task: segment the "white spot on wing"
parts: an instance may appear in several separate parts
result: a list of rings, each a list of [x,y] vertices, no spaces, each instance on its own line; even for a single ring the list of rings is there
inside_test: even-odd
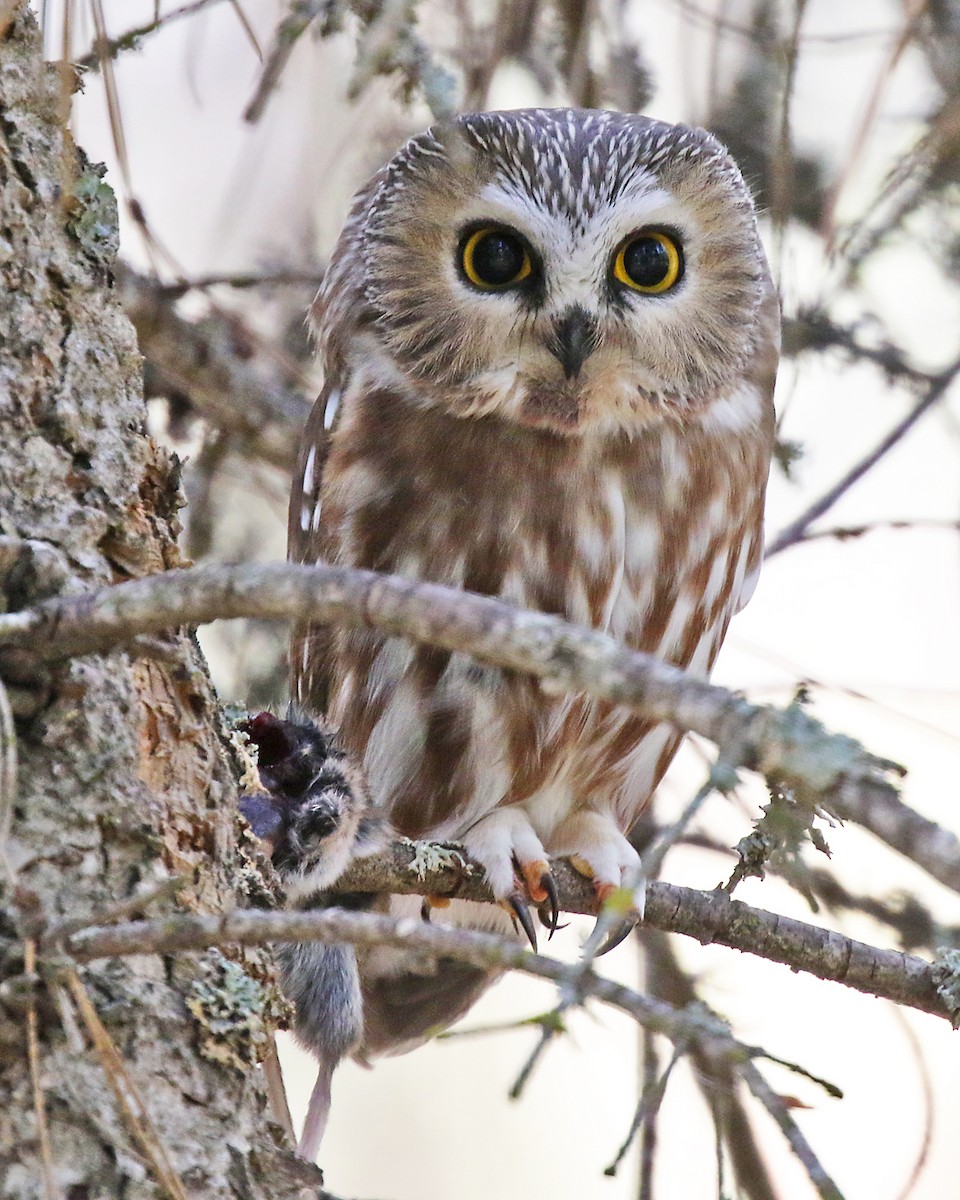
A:
[[[332,390],[328,396],[324,410],[323,421],[324,429],[330,430],[333,424],[340,404],[341,394],[339,390]]]
[[[302,491],[308,495],[313,492],[314,484],[314,471],[316,459],[316,446],[311,446],[309,450],[303,474]]]

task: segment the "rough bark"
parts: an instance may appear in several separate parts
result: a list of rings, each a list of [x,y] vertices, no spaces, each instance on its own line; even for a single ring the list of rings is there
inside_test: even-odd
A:
[[[113,195],[63,132],[70,81],[42,62],[36,21],[22,3],[0,15],[0,559],[0,612],[45,598],[177,566],[177,468],[146,434],[139,356],[132,327],[117,304],[110,274],[118,230]],[[25,922],[95,914],[172,872],[188,881],[176,904],[168,898],[156,907],[213,913],[235,902],[234,882],[254,870],[236,828],[234,770],[202,659],[188,636],[167,636],[149,660],[121,652],[70,662],[44,678],[7,679],[19,712],[31,714],[17,727],[21,777],[5,852],[12,871],[0,880],[0,977],[23,971],[8,951]],[[291,1157],[267,1113],[259,1072],[251,1070],[279,1004],[268,956],[256,948],[232,952],[233,964],[208,953],[137,957],[83,968],[82,980],[145,1105],[185,1194],[195,1197],[287,1197],[320,1175]],[[176,1189],[159,1183],[141,1144],[130,1134],[97,1054],[73,990],[46,979],[35,989],[41,1090],[50,1133],[48,1162],[42,1163],[35,1093],[28,1070],[25,1001],[0,982],[0,1196],[25,1200],[39,1196],[152,1198]]]

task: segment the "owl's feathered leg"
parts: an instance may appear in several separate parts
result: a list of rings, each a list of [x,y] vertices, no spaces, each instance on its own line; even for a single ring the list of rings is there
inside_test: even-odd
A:
[[[550,840],[552,854],[569,858],[574,868],[592,882],[598,902],[602,905],[617,891],[627,886],[632,889],[631,903],[622,920],[611,930],[598,950],[597,955],[606,953],[624,940],[642,919],[645,905],[645,883],[641,871],[641,860],[636,850],[620,831],[611,815],[594,810],[580,810],[572,813],[559,825]]]

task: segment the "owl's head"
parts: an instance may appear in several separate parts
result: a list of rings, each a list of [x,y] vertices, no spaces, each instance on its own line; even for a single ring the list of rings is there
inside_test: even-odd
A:
[[[347,354],[346,326],[359,354],[381,351],[419,399],[464,416],[494,414],[524,424],[572,434],[591,428],[633,428],[667,417],[683,419],[733,390],[757,342],[758,312],[769,281],[751,198],[735,164],[709,132],[620,113],[558,109],[483,113],[464,116],[410,140],[359,195],[315,310],[330,356]]]

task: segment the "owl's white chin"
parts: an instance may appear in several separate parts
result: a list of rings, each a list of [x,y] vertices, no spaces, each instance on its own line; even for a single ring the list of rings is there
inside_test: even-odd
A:
[[[465,415],[496,415],[519,425],[569,437],[600,433],[626,432],[632,434],[676,418],[684,408],[642,386],[635,379],[625,378],[622,370],[587,367],[576,378],[566,380],[562,372],[512,373],[509,378],[486,378],[473,384]]]

